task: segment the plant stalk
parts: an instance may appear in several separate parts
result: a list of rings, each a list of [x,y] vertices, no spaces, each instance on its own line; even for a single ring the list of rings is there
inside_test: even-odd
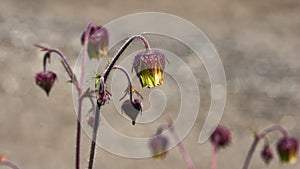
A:
[[[150,46],[149,43],[146,38],[141,35],[134,35],[127,40],[118,51],[112,59],[112,60],[108,66],[105,70],[103,74],[104,83],[105,83],[107,79],[109,74],[117,61],[125,50],[134,39],[139,39],[143,42],[146,49],[146,50],[150,50]],[[95,156],[95,152],[98,129],[100,113],[101,104],[98,101],[97,103],[95,115],[95,120],[93,130],[93,134],[91,144],[89,162],[88,169],[93,169],[93,165]],[[101,91],[100,87],[103,85],[99,85],[99,92]],[[102,90],[106,90],[104,89],[102,89]]]
[[[259,133],[256,133],[252,144],[248,152],[245,160],[243,165],[243,169],[248,169],[250,162],[254,152],[257,145],[260,140],[260,139],[264,138],[267,134],[273,131],[279,131],[284,137],[288,136],[288,132],[282,127],[279,125],[273,125],[266,128]]]
[[[0,166],[3,165],[3,166],[7,166],[13,169],[19,169],[17,165],[10,161],[6,160],[2,161],[0,161]]]

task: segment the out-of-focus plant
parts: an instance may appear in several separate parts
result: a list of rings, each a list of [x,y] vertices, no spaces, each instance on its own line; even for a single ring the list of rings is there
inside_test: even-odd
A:
[[[11,168],[12,169],[20,169],[18,167],[14,162],[7,160],[5,156],[0,156],[0,166],[6,166]]]
[[[149,145],[150,148],[153,154],[153,158],[158,159],[164,159],[167,153],[168,148],[169,140],[167,137],[162,135],[162,132],[166,130],[170,131],[172,138],[178,144],[176,145],[180,152],[183,158],[188,169],[196,169],[196,168],[194,164],[190,155],[182,143],[175,130],[172,122],[170,121],[169,123],[160,125],[157,130],[155,135],[151,138]]]
[[[231,141],[231,133],[229,129],[228,129],[224,126],[218,125],[215,130],[210,137],[210,140],[213,146],[213,151],[211,157],[211,169],[217,169],[217,151],[221,148],[226,147]]]
[[[249,150],[244,163],[243,168],[243,169],[247,169],[249,166],[251,158],[258,143],[261,139],[265,139],[263,148],[261,152],[261,157],[263,161],[267,164],[269,164],[273,158],[273,151],[272,151],[268,141],[267,134],[274,131],[279,131],[282,135],[282,136],[277,142],[277,146],[276,144],[277,151],[279,158],[282,163],[287,163],[292,164],[296,162],[297,160],[299,146],[299,142],[297,138],[294,137],[289,135],[287,131],[282,127],[279,125],[273,125],[264,129],[260,132],[255,132],[253,142]]]

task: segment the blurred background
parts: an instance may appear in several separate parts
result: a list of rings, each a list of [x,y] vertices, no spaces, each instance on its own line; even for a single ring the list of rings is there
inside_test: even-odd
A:
[[[296,0],[254,0],[250,1],[236,0],[194,0],[190,1],[174,0],[153,0],[149,1],[131,0],[126,1],[108,0],[73,1],[69,0],[53,1],[33,1],[1,0],[0,11],[0,108],[0,153],[19,165],[21,169],[47,169],[74,168],[74,152],[76,117],[73,106],[71,85],[66,83],[68,78],[59,62],[53,58],[49,69],[54,70],[58,73],[59,77],[49,97],[34,83],[34,74],[42,70],[42,53],[32,45],[36,43],[57,48],[63,51],[73,65],[81,49],[80,40],[81,33],[89,21],[101,25],[123,16],[138,12],[163,12],[173,14],[192,22],[206,34],[215,46],[223,63],[227,80],[227,100],[224,114],[221,123],[231,129],[233,137],[232,143],[225,149],[220,150],[218,154],[218,165],[220,169],[234,169],[241,168],[244,159],[253,139],[253,132],[275,123],[283,126],[295,137],[300,138],[299,114],[300,92],[300,39],[300,2]],[[187,168],[177,148],[172,149],[164,160],[144,159],[134,159],[119,157],[103,150],[98,147],[95,168],[120,168],[124,169],[141,168]],[[212,149],[211,143],[198,144],[198,137],[210,104],[210,99],[202,99],[199,114],[195,125],[183,142],[189,152],[197,168],[209,168]],[[277,156],[268,167],[263,163],[259,155],[262,144],[260,144],[255,152],[250,168],[270,168],[275,169],[284,168],[295,169],[300,167],[299,162],[293,165],[280,164]],[[202,98],[209,98],[210,89],[208,77],[203,66],[199,72],[200,76],[197,80]],[[134,127],[127,121],[124,131],[129,135],[136,130],[145,132],[147,136],[154,134],[156,125],[149,128],[145,126]],[[90,138],[83,132],[82,157],[82,168],[86,167]],[[275,153],[275,144],[280,135],[275,133],[270,135],[272,147]],[[112,124],[119,124],[112,120]]]

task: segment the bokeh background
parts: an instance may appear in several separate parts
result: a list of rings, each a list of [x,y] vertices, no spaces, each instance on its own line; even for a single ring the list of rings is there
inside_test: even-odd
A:
[[[296,0],[254,0],[250,1],[234,0],[194,0],[190,1],[174,0],[160,0],[142,1],[138,0],[120,1],[115,0],[99,1],[68,1],[0,0],[0,7],[0,108],[0,153],[18,164],[20,168],[43,169],[74,168],[74,151],[76,115],[73,107],[71,85],[66,83],[68,77],[59,63],[54,58],[49,68],[59,73],[59,79],[49,97],[38,87],[34,83],[34,74],[42,70],[42,54],[33,46],[34,42],[60,49],[69,57],[70,61],[73,65],[81,49],[80,36],[87,23],[91,21],[98,24],[104,24],[122,16],[138,12],[146,12],[151,11],[171,13],[190,21],[203,31],[210,39],[218,51],[224,66],[228,85],[226,107],[221,123],[231,129],[233,136],[232,144],[218,153],[218,165],[220,169],[235,169],[240,168],[253,138],[253,132],[275,123],[280,124],[288,130],[293,135],[300,138],[299,116],[300,90],[300,39],[300,2]],[[209,142],[202,144],[198,144],[198,136],[209,106],[209,81],[202,66],[199,73],[204,76],[198,80],[202,100],[200,111],[197,121],[190,133],[183,141],[197,168],[209,168],[212,147]],[[97,148],[97,154],[95,168],[122,168],[126,169],[139,168],[186,168],[178,150],[173,148],[164,160],[123,158]],[[275,169],[284,168],[295,169],[300,167],[299,163],[292,165],[285,165],[280,163],[277,158],[267,167],[259,158],[260,144],[252,160],[251,168],[270,168]],[[90,139],[83,133],[82,158],[82,167],[86,166]],[[270,136],[274,151],[276,142],[280,135],[275,133]],[[128,122],[124,129],[129,134],[136,129]],[[145,131],[146,135],[152,135],[156,128],[152,126]],[[138,131],[143,131],[143,127],[137,127]]]

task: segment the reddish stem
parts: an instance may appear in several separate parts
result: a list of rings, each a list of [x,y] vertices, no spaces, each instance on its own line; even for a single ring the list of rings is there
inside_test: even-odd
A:
[[[217,146],[214,142],[213,147],[213,151],[211,157],[211,169],[217,169]]]
[[[2,161],[0,161],[0,166],[3,165],[3,166],[7,166],[13,169],[19,169],[17,166],[17,165],[10,161],[6,160]]]
[[[188,169],[196,169],[193,163],[192,159],[190,155],[181,142],[172,124],[172,122],[168,122],[170,123],[166,125],[162,125],[158,128],[157,133],[159,133],[169,128],[170,130],[170,132],[174,139],[177,143],[177,146],[180,151],[180,152],[184,159],[186,165]]]

